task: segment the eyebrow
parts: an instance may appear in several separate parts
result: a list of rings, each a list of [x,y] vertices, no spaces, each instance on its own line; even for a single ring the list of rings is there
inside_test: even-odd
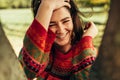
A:
[[[62,19],[59,21],[63,21],[70,18],[71,17],[66,17]],[[56,23],[56,21],[52,21],[49,23]]]

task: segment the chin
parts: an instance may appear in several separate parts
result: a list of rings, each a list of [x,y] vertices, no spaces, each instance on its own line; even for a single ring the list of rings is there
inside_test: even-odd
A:
[[[56,38],[55,43],[56,44],[59,46],[66,46],[71,44],[71,40],[69,35],[66,36],[66,37],[62,39]]]
[[[60,42],[55,42],[56,45],[61,46],[65,46],[70,44],[69,40],[68,42],[62,42],[58,41]]]

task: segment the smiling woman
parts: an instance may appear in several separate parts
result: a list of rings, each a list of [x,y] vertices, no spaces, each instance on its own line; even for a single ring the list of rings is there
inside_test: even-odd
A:
[[[71,38],[73,30],[73,24],[71,16],[69,12],[66,7],[63,7],[55,11],[54,12],[52,15],[49,27],[50,30],[56,34],[55,43],[61,47],[60,49],[64,48],[63,49],[63,50],[61,51],[66,52],[69,50],[68,47],[71,47],[70,43],[71,45]],[[68,50],[66,50],[67,48]]]
[[[66,80],[89,80],[89,72],[92,65],[96,58],[97,54],[93,45],[92,40],[97,34],[99,32],[93,22],[89,22],[89,27],[88,25],[85,31],[84,31],[83,27],[82,22],[79,17],[79,13],[81,16],[81,14],[73,1],[74,0],[67,0],[67,2],[63,0],[43,0],[39,1],[37,0],[33,0],[32,4],[34,15],[34,19],[31,25],[27,31],[24,40],[24,44],[19,56],[19,59],[22,64],[28,79],[33,80],[35,77],[39,80]]]

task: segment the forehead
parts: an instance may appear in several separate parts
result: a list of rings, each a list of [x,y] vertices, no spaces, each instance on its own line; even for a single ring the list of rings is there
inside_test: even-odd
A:
[[[52,21],[56,20],[60,20],[66,17],[71,17],[69,10],[65,7],[62,7],[62,8],[55,10],[52,15],[51,20]]]

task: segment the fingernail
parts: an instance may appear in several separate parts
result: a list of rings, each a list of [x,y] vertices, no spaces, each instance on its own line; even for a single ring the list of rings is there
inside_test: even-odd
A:
[[[91,23],[89,21],[85,26],[84,30],[88,29],[91,25]]]

